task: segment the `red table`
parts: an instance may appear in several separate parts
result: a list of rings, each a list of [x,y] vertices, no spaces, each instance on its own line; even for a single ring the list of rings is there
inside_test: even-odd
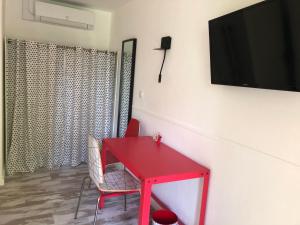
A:
[[[134,175],[140,179],[141,183],[141,192],[139,218],[139,225],[149,225],[149,218],[151,198],[151,189],[152,185],[162,183],[183,180],[198,178],[204,178],[201,204],[199,225],[204,225],[209,179],[210,170],[200,165],[168,146],[162,143],[158,145],[153,141],[151,137],[130,137],[128,138],[118,138],[104,139],[102,149],[102,161],[103,165],[106,165],[106,155],[108,151],[128,168]]]

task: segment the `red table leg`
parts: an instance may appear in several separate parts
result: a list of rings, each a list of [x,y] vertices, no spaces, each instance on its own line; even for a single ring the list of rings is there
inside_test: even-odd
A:
[[[149,225],[150,206],[151,204],[151,191],[152,183],[148,180],[149,181],[145,180],[141,183],[141,194],[140,201],[139,220],[139,225]]]
[[[204,176],[203,186],[202,195],[201,205],[200,212],[200,218],[199,225],[204,225],[205,221],[206,206],[207,202],[208,191],[209,181],[209,174],[208,174]]]

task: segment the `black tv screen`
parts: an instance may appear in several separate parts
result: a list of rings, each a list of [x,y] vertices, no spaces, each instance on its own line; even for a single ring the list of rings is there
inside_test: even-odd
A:
[[[209,21],[210,48],[211,68],[211,83],[216,84],[251,87],[258,88],[293,91],[300,91],[300,0],[268,0],[229,14]]]

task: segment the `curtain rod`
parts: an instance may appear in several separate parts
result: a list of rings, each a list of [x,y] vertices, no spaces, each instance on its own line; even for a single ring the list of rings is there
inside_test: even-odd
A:
[[[61,45],[53,43],[50,44],[52,44],[56,45],[58,48],[69,49],[76,49],[77,47],[75,46],[71,46]],[[18,40],[21,42],[32,41],[30,40],[24,40],[16,39],[8,38],[6,39],[8,43],[12,43],[10,42]],[[117,52],[105,50],[94,49],[98,52],[107,53],[113,53],[117,54]],[[86,48],[77,46],[80,48],[82,48],[84,50],[89,50],[89,51],[93,49],[94,48]],[[41,44],[47,44],[49,45],[50,43],[46,43],[35,41],[33,41]]]

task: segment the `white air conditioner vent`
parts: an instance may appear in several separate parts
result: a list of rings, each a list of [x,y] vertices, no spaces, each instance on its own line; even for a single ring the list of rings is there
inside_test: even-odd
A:
[[[90,30],[94,28],[95,21],[95,17],[94,13],[87,10],[85,10],[59,5],[52,2],[47,1],[47,2],[42,1],[30,0],[23,0],[23,19],[36,21],[66,26],[84,29]]]

